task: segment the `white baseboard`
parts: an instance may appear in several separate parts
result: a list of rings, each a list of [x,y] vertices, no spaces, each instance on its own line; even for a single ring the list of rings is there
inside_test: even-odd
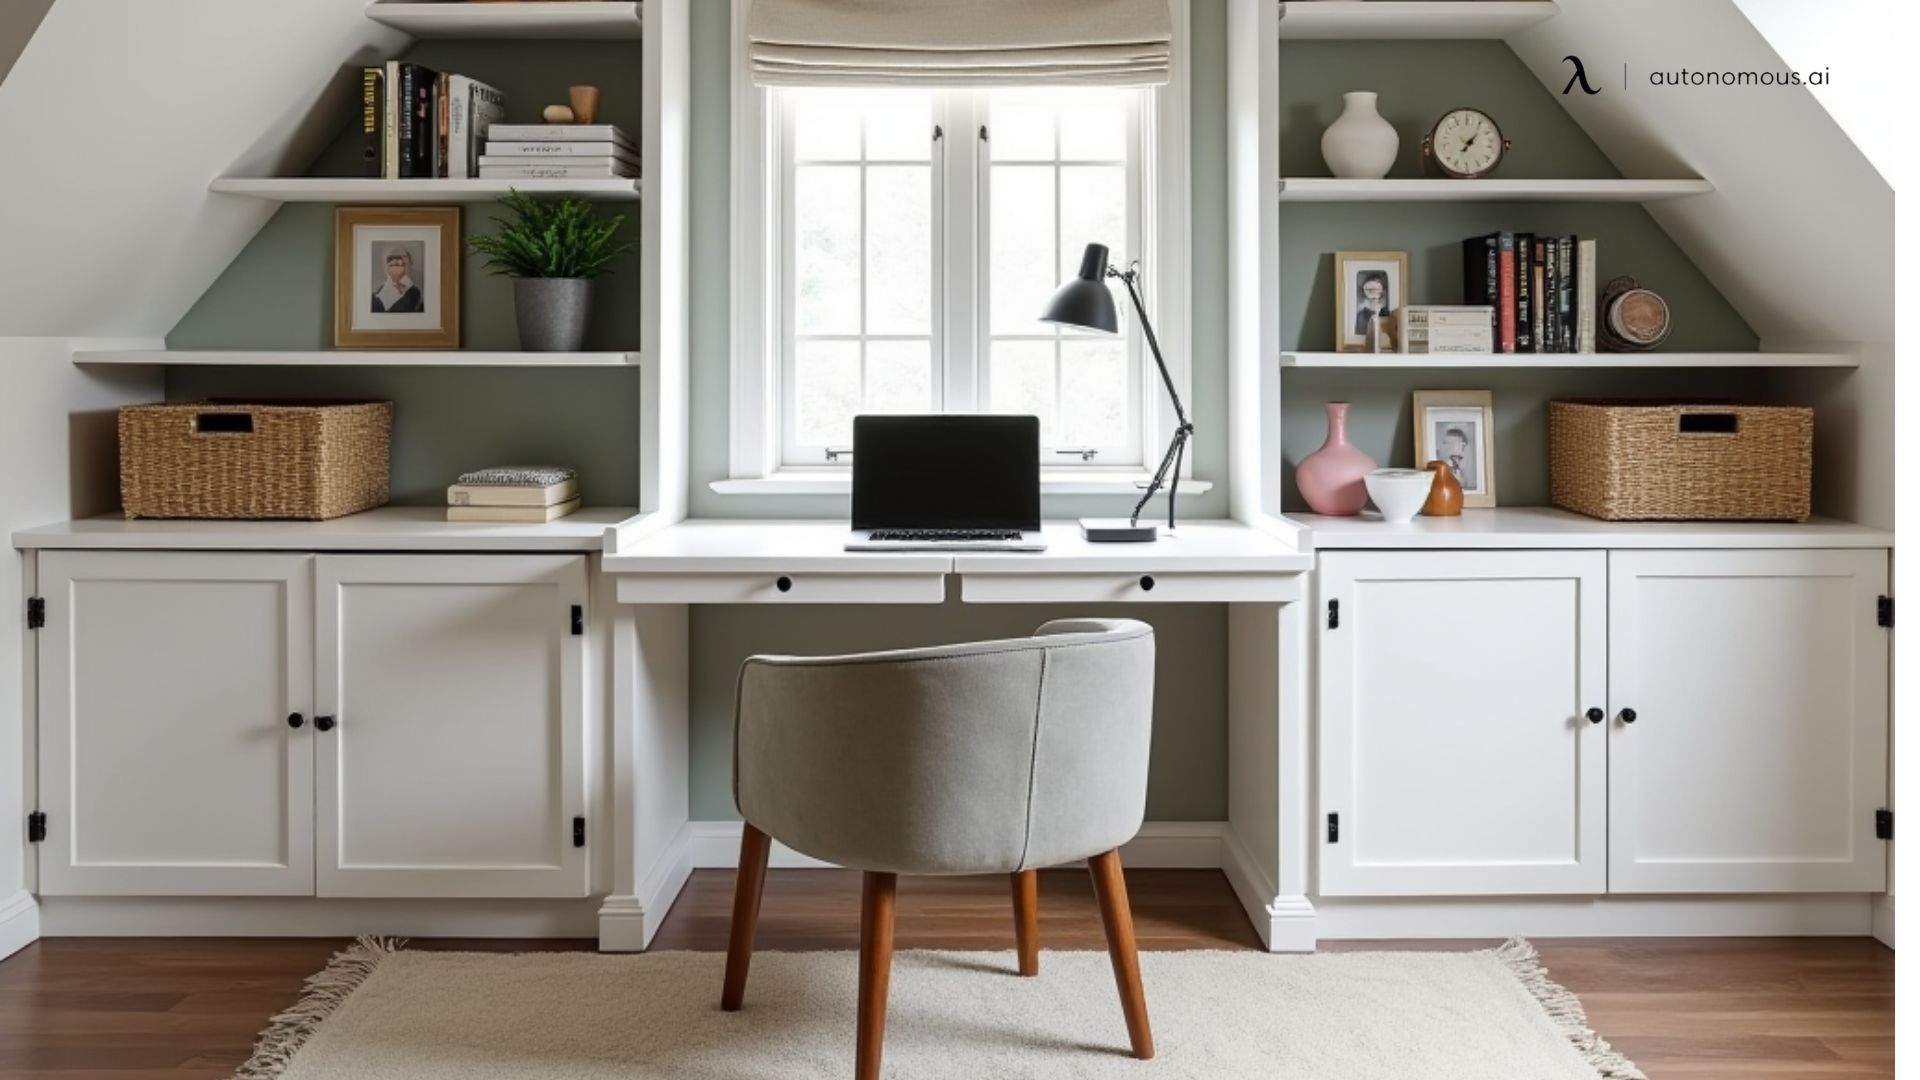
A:
[[[1314,952],[1318,937],[1314,903],[1305,896],[1278,896],[1276,887],[1246,849],[1232,829],[1222,825],[1220,866],[1253,925],[1257,935],[1270,952]]]
[[[1217,869],[1223,864],[1222,837],[1225,826],[1222,822],[1147,822],[1136,837],[1120,848],[1124,866],[1139,869]],[[699,869],[735,869],[738,864],[742,824],[737,821],[697,821],[690,824],[692,840],[692,867]],[[770,869],[813,869],[834,868],[831,864],[794,851],[775,841],[769,852]]]
[[[1872,898],[1872,936],[1891,949],[1895,948],[1894,931],[1894,919],[1895,897],[1890,894],[1878,894]]]
[[[640,884],[638,896],[615,895],[607,897],[599,911],[599,947],[601,952],[639,952],[648,947],[691,874],[694,825],[684,822]]]
[[[31,894],[23,889],[0,901],[0,959],[4,959],[41,937],[41,922],[39,905]]]
[[[206,937],[355,937],[365,935],[434,938],[594,938],[597,932],[597,901],[590,899],[528,900],[446,900],[326,899],[302,897],[55,897],[39,898],[41,937],[129,936]]]
[[[1629,936],[1866,936],[1874,929],[1870,900],[1866,894],[1655,896],[1373,899],[1319,898],[1315,901],[1319,939],[1566,937]]]

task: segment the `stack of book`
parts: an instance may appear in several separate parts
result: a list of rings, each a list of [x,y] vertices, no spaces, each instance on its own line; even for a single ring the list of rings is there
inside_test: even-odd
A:
[[[509,466],[479,470],[462,475],[448,490],[447,520],[453,522],[545,523],[573,514],[580,506],[576,474],[571,468],[536,466]]]
[[[1596,353],[1597,241],[1573,236],[1541,236],[1503,232],[1463,240],[1465,303],[1492,306],[1494,351],[1505,353]]]
[[[363,67],[359,103],[364,176],[388,179],[435,178],[470,178],[479,176],[480,133],[505,116],[505,96],[495,88],[469,77],[435,71],[418,64],[390,60],[384,65]]]
[[[484,151],[478,162],[480,178],[516,179],[562,179],[638,177],[641,171],[639,153],[635,143],[619,127],[608,124],[513,124],[493,123],[488,131]]]

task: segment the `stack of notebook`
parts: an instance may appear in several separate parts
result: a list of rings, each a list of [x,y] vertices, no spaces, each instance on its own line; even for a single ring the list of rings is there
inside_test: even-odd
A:
[[[447,520],[457,522],[545,523],[576,512],[580,504],[576,474],[571,468],[510,466],[486,469],[464,474],[448,490]]]

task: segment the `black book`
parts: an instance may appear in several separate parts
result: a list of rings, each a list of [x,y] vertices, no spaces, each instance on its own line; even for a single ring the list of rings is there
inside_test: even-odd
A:
[[[1535,236],[1523,233],[1515,235],[1515,265],[1516,351],[1522,353],[1536,352],[1532,312],[1533,306],[1532,268],[1536,247]]]
[[[381,178],[384,174],[383,152],[384,148],[383,115],[384,69],[379,66],[363,67],[360,88],[360,120],[363,167],[363,175],[370,178]]]
[[[1554,299],[1557,293],[1560,270],[1557,242],[1551,237],[1540,238],[1542,261],[1544,265],[1542,306],[1543,324],[1540,328],[1540,352],[1559,352],[1559,333],[1557,305]]]
[[[1571,353],[1576,351],[1577,301],[1578,270],[1576,264],[1577,236],[1560,237],[1561,286],[1558,297],[1558,307],[1561,329],[1559,343],[1561,352]]]
[[[1492,308],[1490,327],[1497,346],[1499,335],[1499,259],[1500,249],[1498,233],[1463,240],[1463,304],[1471,306],[1488,306]]]
[[[434,149],[437,139],[437,124],[434,119],[436,72],[418,64],[404,63],[399,66],[401,103],[403,107],[399,111],[399,177],[404,178],[429,178],[433,176]]]

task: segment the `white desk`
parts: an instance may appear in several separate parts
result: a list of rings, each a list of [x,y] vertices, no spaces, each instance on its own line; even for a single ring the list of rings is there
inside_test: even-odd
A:
[[[1044,552],[846,552],[844,522],[693,520],[665,526],[606,553],[602,566],[621,605],[614,615],[614,806],[632,810],[616,816],[615,889],[600,912],[602,949],[644,949],[690,872],[687,790],[687,607],[696,604],[939,604],[954,577],[966,603],[1225,603],[1229,611],[1229,810],[1219,860],[1263,939],[1274,950],[1312,950],[1313,907],[1307,899],[1308,744],[1306,659],[1309,637],[1303,580],[1314,559],[1277,537],[1233,521],[1192,521],[1152,544],[1088,544],[1073,522],[1047,523]]]

